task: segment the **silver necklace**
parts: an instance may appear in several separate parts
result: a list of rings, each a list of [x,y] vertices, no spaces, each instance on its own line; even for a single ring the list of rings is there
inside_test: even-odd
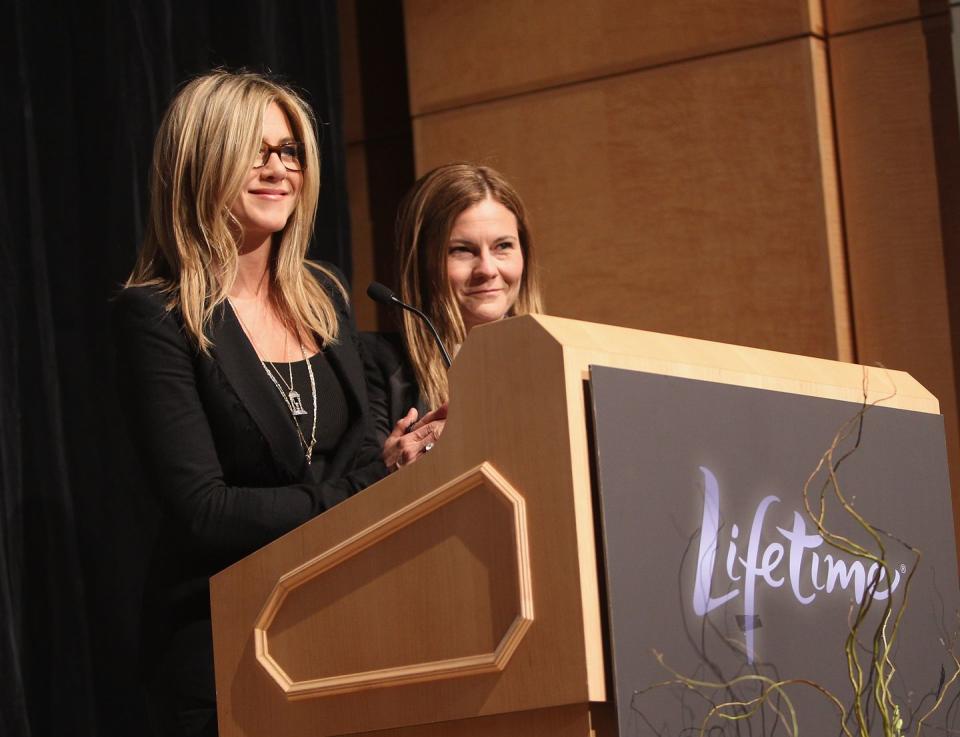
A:
[[[293,416],[300,416],[309,414],[303,407],[300,395],[295,389],[293,385],[292,368],[292,364],[288,363],[289,383],[284,379],[281,372],[276,367],[274,362],[267,362],[275,374],[283,383],[287,391],[286,394]]]
[[[307,359],[302,342],[300,342],[301,354],[306,364],[311,387],[313,411],[309,443],[305,438],[296,417],[308,414],[303,407],[299,393],[295,391],[293,386],[292,365],[288,364],[290,382],[286,393],[277,380],[277,375],[286,384],[281,374],[274,368],[272,372],[262,357],[252,336],[232,301],[227,298],[246,336],[250,342],[265,372],[277,389],[292,415],[293,423],[302,446],[305,451],[305,457],[308,464],[312,462],[313,451],[316,444],[317,403],[315,378],[310,361]]]
[[[286,394],[288,406],[294,416],[303,416],[309,414],[303,407],[300,394],[295,390],[291,363],[287,363],[289,379],[289,383],[284,379],[281,372],[276,367],[273,361],[267,362],[275,375],[283,383],[287,390]],[[284,354],[286,356],[287,336],[285,333],[284,340]],[[301,345],[301,353],[304,354],[303,346]]]

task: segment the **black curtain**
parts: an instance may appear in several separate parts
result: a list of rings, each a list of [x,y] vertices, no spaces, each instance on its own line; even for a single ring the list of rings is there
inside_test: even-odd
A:
[[[215,66],[274,72],[303,92],[325,126],[323,188],[312,256],[335,262],[349,275],[349,239],[340,109],[339,56],[335,0],[230,0],[92,0],[81,2],[10,0],[4,4],[0,48],[2,147],[0,181],[0,595],[0,733],[3,737],[148,735],[137,672],[138,627],[142,581],[156,526],[156,508],[144,491],[137,464],[121,416],[109,326],[109,300],[133,265],[146,214],[146,181],[153,134],[165,106],[180,81]]]

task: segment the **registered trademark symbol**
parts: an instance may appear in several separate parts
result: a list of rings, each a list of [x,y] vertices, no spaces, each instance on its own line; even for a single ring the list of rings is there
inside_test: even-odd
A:
[[[899,567],[901,573],[906,573],[907,569],[906,565],[903,563],[901,563]]]

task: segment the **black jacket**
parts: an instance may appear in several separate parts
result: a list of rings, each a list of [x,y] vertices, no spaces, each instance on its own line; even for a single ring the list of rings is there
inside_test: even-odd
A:
[[[118,295],[114,312],[121,396],[126,409],[128,428],[138,449],[150,484],[164,512],[145,599],[145,654],[147,667],[174,631],[192,622],[209,618],[209,577],[386,475],[373,431],[360,342],[348,309],[336,286],[320,278],[335,302],[339,325],[338,344],[326,348],[326,356],[340,381],[350,407],[349,425],[337,450],[320,471],[307,464],[289,411],[265,372],[229,303],[222,304],[208,331],[213,343],[209,356],[197,350],[185,336],[178,312],[166,312],[158,290],[148,287],[127,288]]]
[[[413,407],[417,408],[419,418],[426,414],[427,408],[419,389],[414,372],[408,360],[401,335],[397,333],[380,333],[364,332],[359,335],[364,349],[368,385],[371,390],[371,409],[377,441],[381,446],[396,424]]]

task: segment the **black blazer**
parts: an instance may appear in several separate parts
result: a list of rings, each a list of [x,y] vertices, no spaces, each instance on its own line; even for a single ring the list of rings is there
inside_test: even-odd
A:
[[[208,577],[386,475],[372,425],[360,342],[347,306],[338,289],[323,276],[321,280],[335,304],[339,325],[338,343],[324,351],[345,392],[350,412],[348,428],[336,452],[319,468],[308,465],[288,409],[263,368],[229,303],[220,306],[208,331],[213,344],[209,355],[198,351],[185,336],[179,312],[166,312],[163,296],[153,287],[124,288],[116,300],[114,313],[121,393],[130,432],[140,452],[146,475],[164,513],[145,597],[145,641],[147,666],[173,632],[191,622],[209,618]]]
[[[371,390],[371,407],[376,439],[381,446],[398,421],[405,416],[411,407],[416,407],[420,418],[429,410],[420,392],[413,369],[409,362],[400,333],[384,333],[362,332],[360,336],[364,351],[368,386]]]

